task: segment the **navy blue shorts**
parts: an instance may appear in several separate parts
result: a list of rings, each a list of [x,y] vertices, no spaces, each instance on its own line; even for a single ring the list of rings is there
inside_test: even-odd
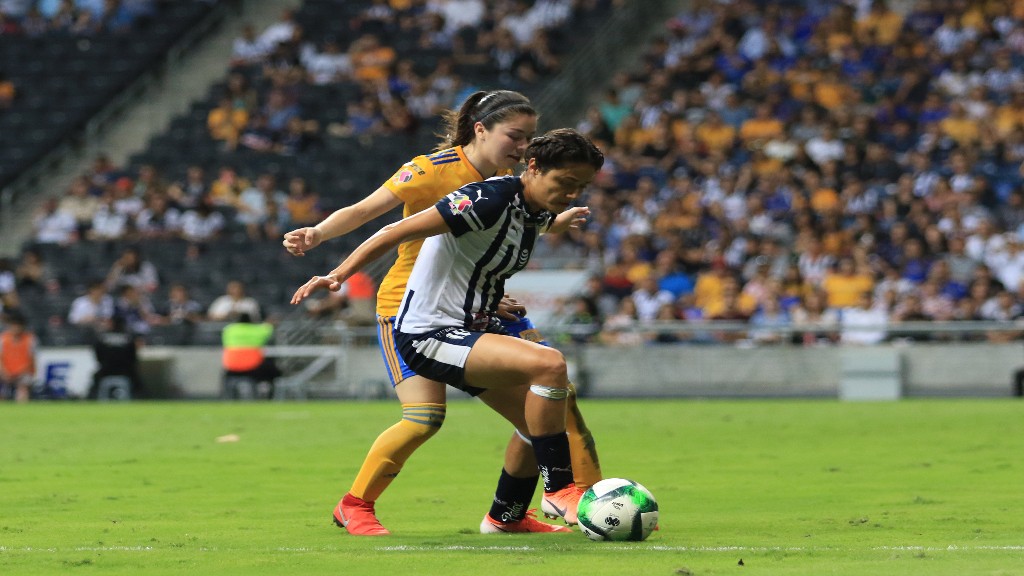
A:
[[[427,378],[448,384],[475,397],[486,390],[465,384],[465,364],[472,347],[485,332],[467,330],[460,327],[447,327],[421,334],[408,334],[397,330],[393,333],[396,346],[406,365],[414,372]]]

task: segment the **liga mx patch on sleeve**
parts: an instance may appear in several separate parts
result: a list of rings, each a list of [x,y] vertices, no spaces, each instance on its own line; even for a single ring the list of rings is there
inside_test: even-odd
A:
[[[463,194],[457,193],[452,195],[448,203],[448,205],[453,215],[461,214],[471,209],[473,204],[469,197]]]
[[[406,183],[410,181],[413,176],[413,172],[408,169],[403,169],[396,174],[393,179],[397,183]]]

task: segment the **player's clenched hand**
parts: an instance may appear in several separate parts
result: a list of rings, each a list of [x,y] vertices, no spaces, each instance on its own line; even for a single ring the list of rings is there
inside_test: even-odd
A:
[[[526,316],[526,310],[525,306],[507,294],[505,294],[498,304],[497,315],[504,319],[514,321]]]
[[[290,302],[292,304],[298,304],[315,292],[320,289],[326,289],[332,291],[338,291],[341,286],[341,282],[336,279],[333,275],[327,275],[325,276],[314,276],[295,292]]]
[[[572,207],[557,215],[548,232],[557,233],[565,232],[570,228],[578,228],[583,225],[590,214],[589,207]]]
[[[322,234],[320,230],[315,227],[304,227],[286,233],[284,236],[283,245],[292,255],[299,256],[304,256],[305,251],[313,249],[322,242]]]

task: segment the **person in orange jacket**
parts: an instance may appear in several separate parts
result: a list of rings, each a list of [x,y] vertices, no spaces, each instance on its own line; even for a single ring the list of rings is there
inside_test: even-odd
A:
[[[13,388],[14,399],[18,402],[28,402],[36,371],[36,354],[37,340],[34,334],[28,329],[26,320],[22,314],[15,310],[7,313],[7,327],[0,335],[0,398],[6,398]]]

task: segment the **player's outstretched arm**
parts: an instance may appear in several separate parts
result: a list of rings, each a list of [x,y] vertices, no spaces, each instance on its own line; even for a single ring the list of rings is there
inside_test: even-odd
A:
[[[291,304],[297,304],[315,292],[322,289],[337,291],[345,280],[368,264],[403,243],[449,232],[450,228],[436,208],[430,207],[421,212],[385,226],[355,249],[340,265],[326,275],[313,277],[296,291],[291,300]]]
[[[315,226],[298,228],[284,234],[283,245],[292,255],[301,256],[325,241],[347,234],[373,219],[402,204],[402,200],[397,197],[389,190],[383,186],[355,204],[337,210]]]

